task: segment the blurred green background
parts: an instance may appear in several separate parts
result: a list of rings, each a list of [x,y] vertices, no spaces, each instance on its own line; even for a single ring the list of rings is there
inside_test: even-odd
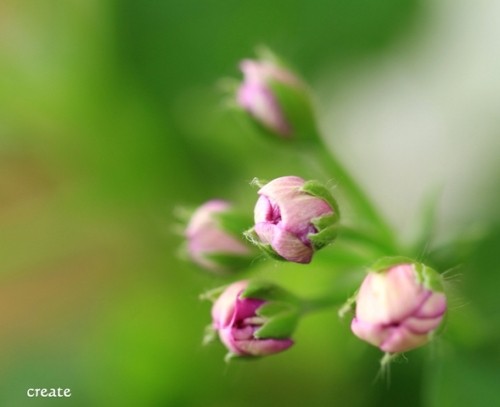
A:
[[[498,78],[482,56],[499,54],[498,46],[467,35],[469,55],[457,47],[452,32],[438,27],[465,27],[466,34],[481,26],[485,37],[490,37],[485,18],[499,7],[464,1],[377,0],[255,1],[250,2],[154,0],[140,2],[128,0],[3,0],[0,11],[0,405],[143,406],[202,407],[291,406],[500,406],[500,320],[499,278],[500,250],[498,163],[483,158],[498,155]],[[293,172],[308,178],[311,171],[294,163],[292,151],[266,141],[239,124],[226,110],[216,82],[225,77],[239,77],[237,64],[260,44],[267,44],[293,64],[315,88],[322,122],[333,148],[339,143],[339,154],[349,167],[357,167],[349,157],[363,157],[379,139],[365,132],[356,140],[334,123],[356,116],[359,102],[375,109],[381,100],[348,93],[350,88],[371,87],[363,72],[381,71],[396,60],[433,90],[433,83],[449,85],[440,91],[463,103],[458,110],[450,108],[446,98],[427,96],[437,112],[452,110],[445,120],[470,123],[465,138],[425,139],[426,124],[434,115],[414,116],[411,103],[405,114],[385,112],[397,126],[393,140],[401,148],[406,127],[422,129],[404,147],[424,138],[427,143],[404,154],[424,164],[426,155],[444,146],[440,167],[454,159],[458,164],[446,174],[454,183],[438,237],[461,240],[441,250],[429,251],[426,259],[437,267],[461,266],[451,277],[452,294],[449,324],[442,337],[430,346],[407,354],[408,362],[393,364],[390,383],[376,379],[380,353],[350,335],[348,321],[339,321],[334,309],[313,315],[301,322],[291,351],[251,363],[224,364],[222,345],[200,346],[204,326],[209,323],[209,304],[198,301],[198,293],[222,283],[178,259],[177,252],[182,240],[177,234],[173,212],[180,205],[195,206],[213,197],[229,198],[251,212],[256,193],[247,183],[255,176],[268,179]],[[325,285],[346,282],[339,268],[328,269],[329,254],[324,254],[309,268],[265,262],[258,265],[259,272],[306,296],[318,293]],[[369,190],[380,183],[399,185],[395,171],[383,164],[399,157],[389,142],[379,147],[379,158],[362,180]],[[71,399],[27,399],[26,390],[32,387],[70,387]],[[375,197],[389,216],[398,211],[394,190],[376,188]],[[426,185],[432,185],[434,180],[416,167],[408,169]],[[474,168],[472,181],[463,174],[455,169]],[[353,278],[358,278],[363,265],[352,265]],[[396,227],[406,231],[396,217],[392,219]],[[461,90],[461,99],[446,90]],[[475,161],[466,154],[473,145]],[[486,109],[476,108],[480,99]],[[383,176],[388,170],[395,179]]]

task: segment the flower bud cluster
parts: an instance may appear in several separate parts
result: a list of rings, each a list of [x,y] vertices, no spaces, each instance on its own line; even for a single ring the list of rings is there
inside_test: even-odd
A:
[[[340,227],[340,213],[338,205],[329,188],[317,181],[307,181],[297,176],[283,176],[266,183],[256,181],[260,188],[253,212],[253,227],[227,201],[211,200],[200,206],[192,215],[185,230],[187,255],[195,264],[212,272],[220,273],[247,268],[255,262],[257,248],[271,259],[309,265],[317,252],[336,240]],[[355,306],[351,327],[353,334],[389,355],[408,351],[428,343],[442,325],[447,307],[441,276],[434,270],[409,258],[395,257],[384,257],[371,266],[354,297],[348,303]],[[222,287],[217,296],[205,295],[213,300],[211,334],[218,337],[229,352],[229,358],[260,357],[278,353],[290,348],[294,343],[292,336],[301,315],[307,312],[307,301],[300,300],[277,285],[249,280],[241,280]],[[284,140],[312,140],[316,127],[306,86],[296,75],[274,61],[266,60],[246,60],[241,63],[244,78],[235,95],[239,106],[251,120],[267,133]]]

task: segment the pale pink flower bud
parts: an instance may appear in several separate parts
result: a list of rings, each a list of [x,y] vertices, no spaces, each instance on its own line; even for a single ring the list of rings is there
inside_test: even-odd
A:
[[[309,263],[312,258],[314,251],[328,244],[336,237],[338,218],[339,214],[335,201],[327,189],[315,181],[305,182],[302,178],[294,176],[285,176],[274,180],[265,185],[258,191],[259,197],[254,210],[254,219],[255,223],[253,231],[257,238],[254,242],[266,251],[286,260],[299,263]]]
[[[211,200],[202,205],[193,213],[185,231],[187,242],[187,251],[191,260],[200,266],[209,270],[220,272],[243,266],[252,260],[252,250],[247,244],[243,237],[231,232],[223,223],[221,216],[232,212],[230,203],[220,200]]]
[[[432,334],[441,323],[447,307],[445,295],[442,291],[439,274],[422,264],[418,263],[403,263],[393,265],[377,270],[370,271],[364,280],[357,295],[355,317],[352,322],[351,329],[356,336],[378,347],[384,352],[393,353],[404,352],[422,346],[430,340]]]
[[[246,298],[242,296],[249,283],[248,281],[241,281],[229,285],[215,302],[212,309],[212,322],[214,330],[218,332],[221,341],[233,356],[264,356],[284,351],[294,344],[290,338],[260,338],[256,336],[256,332],[267,322],[266,318],[258,314],[259,309],[267,303],[267,301],[259,298]]]
[[[301,133],[310,133],[314,126],[308,91],[303,82],[287,69],[269,60],[245,60],[241,62],[240,67],[244,75],[244,79],[237,92],[237,102],[256,122],[270,133],[286,139],[295,137]],[[311,134],[302,134],[310,138]],[[295,112],[300,105],[299,112]]]

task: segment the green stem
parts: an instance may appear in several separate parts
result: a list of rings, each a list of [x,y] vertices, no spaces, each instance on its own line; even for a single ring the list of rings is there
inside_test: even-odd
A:
[[[379,237],[379,242],[384,244],[391,248],[391,252],[398,252],[398,247],[392,229],[382,215],[376,208],[363,190],[335,156],[326,146],[319,142],[309,147],[314,157],[331,175],[333,175],[345,194],[347,198],[359,216],[361,216],[368,221],[370,225]]]
[[[328,308],[337,307],[341,306],[345,301],[345,293],[335,293],[335,292],[324,296],[316,298],[304,300],[302,302],[302,308],[301,310],[302,314],[307,314],[313,312],[320,311]]]
[[[399,255],[400,253],[396,250],[394,246],[384,240],[379,238],[372,233],[368,231],[357,230],[347,226],[342,225],[339,231],[339,235],[343,239],[360,245],[373,251],[379,255],[384,256]]]

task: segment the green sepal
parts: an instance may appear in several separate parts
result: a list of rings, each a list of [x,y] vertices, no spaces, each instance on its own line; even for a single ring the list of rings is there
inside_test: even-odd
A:
[[[241,255],[222,253],[209,253],[204,255],[205,258],[215,263],[219,267],[222,272],[238,271],[247,267],[253,262],[254,256],[248,255]]]
[[[356,291],[353,295],[346,300],[346,301],[341,307],[338,312],[338,315],[341,319],[345,317],[345,315],[349,313],[354,312],[356,300],[357,299],[358,291]]]
[[[205,327],[202,343],[203,345],[207,345],[213,342],[217,337],[217,332],[211,324]]]
[[[285,83],[275,80],[270,80],[268,83],[269,88],[274,96],[278,105],[282,112],[284,119],[288,122],[291,127],[291,133],[288,138],[293,141],[318,142],[318,135],[315,116],[309,92],[305,85],[299,82],[296,84]]]
[[[254,51],[256,56],[259,61],[267,61],[272,63],[280,67],[286,68],[288,66],[283,59],[278,55],[269,47],[263,44],[259,44],[261,45],[256,46]]]
[[[299,303],[299,299],[288,291],[275,284],[268,282],[256,280],[249,282],[246,288],[240,295],[241,297],[246,298],[252,298],[259,299],[267,301],[276,301],[290,303],[298,305]]]
[[[260,358],[259,356],[249,355],[240,355],[230,352],[229,352],[225,355],[224,360],[224,362],[229,363],[233,361],[246,361],[255,360]]]
[[[231,211],[215,213],[214,218],[218,221],[221,228],[225,231],[239,238],[242,238],[242,233],[251,226],[253,222],[251,217],[240,213],[235,211]]]
[[[275,251],[270,244],[261,243],[253,228],[252,228],[244,232],[244,236],[254,245],[264,253],[272,259],[282,261],[287,261]]]
[[[252,186],[256,186],[260,188],[261,188],[269,182],[270,181],[262,179],[255,177],[250,181],[250,185]]]
[[[442,276],[437,272],[433,269],[421,263],[415,263],[414,268],[417,275],[419,282],[423,284],[425,288],[426,288],[435,292],[444,292],[444,289],[442,281]]]
[[[191,259],[189,255],[188,246],[186,241],[184,241],[180,243],[175,253],[178,259],[184,261],[191,261]]]
[[[195,210],[195,208],[187,206],[179,206],[181,205],[177,206],[173,209],[173,218],[183,224],[187,224],[191,218]]]
[[[413,264],[416,262],[412,259],[407,257],[401,256],[395,256],[393,257],[384,257],[378,260],[369,267],[369,271],[376,272],[383,272],[392,267],[393,266],[404,264]]]
[[[232,361],[236,359],[242,359],[241,356],[238,355],[231,352],[229,352],[225,355],[224,360],[225,363],[230,363]]]
[[[288,291],[273,283],[261,281],[250,281],[247,288],[239,295],[244,298],[253,298],[267,301],[262,306],[257,309],[256,315],[263,318],[265,322],[262,325],[254,334],[255,337],[260,339],[269,338],[289,338],[293,333],[300,317],[300,299]]]
[[[326,228],[316,233],[310,234],[307,236],[315,250],[318,250],[328,245],[333,242],[336,238],[338,234],[338,225],[333,225]]]
[[[376,272],[383,272],[394,266],[404,264],[411,264],[415,271],[417,281],[427,289],[437,292],[444,292],[444,289],[442,281],[442,277],[438,272],[422,263],[417,262],[410,258],[401,256],[395,257],[385,257],[375,262],[369,269],[369,271]]]
[[[326,214],[312,219],[311,222],[316,228],[319,232],[320,231],[338,223],[338,217],[339,216],[334,213],[329,213],[331,214]]]
[[[317,197],[326,201],[332,208],[337,220],[337,222],[340,217],[340,211],[337,203],[329,189],[324,186],[321,182],[314,180],[308,180],[300,189],[300,190],[313,196]]]
[[[260,307],[256,312],[256,314],[266,319],[266,322],[254,334],[255,337],[259,339],[273,338],[278,339],[283,339],[290,338],[295,330],[296,327],[299,320],[299,314],[298,307],[292,304],[284,302],[269,302]]]
[[[217,287],[213,289],[208,290],[200,294],[199,297],[200,300],[207,300],[212,302],[212,303],[216,301],[228,286],[229,285],[225,285],[223,286]]]
[[[289,142],[293,139],[291,136],[279,134],[264,125],[257,119],[253,115],[249,114],[244,108],[238,107],[234,110],[241,115],[246,122],[250,124],[251,130],[261,134],[267,138],[271,140],[278,140],[278,142]]]

